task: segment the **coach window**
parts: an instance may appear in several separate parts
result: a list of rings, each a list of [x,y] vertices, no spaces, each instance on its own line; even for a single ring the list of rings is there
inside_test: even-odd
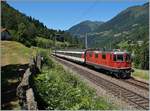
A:
[[[79,54],[75,54],[75,56],[80,58],[82,54],[78,53]]]
[[[80,57],[82,57],[82,53],[81,53],[77,55],[79,56],[78,57],[82,58]]]
[[[65,55],[71,56],[71,53],[66,53]]]
[[[102,59],[106,59],[106,54],[104,53],[102,53]]]
[[[96,53],[95,56],[95,58],[98,58],[98,53]]]

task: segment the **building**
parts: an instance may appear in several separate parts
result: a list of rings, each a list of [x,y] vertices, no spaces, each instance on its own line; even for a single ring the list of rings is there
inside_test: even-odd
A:
[[[10,40],[12,38],[10,33],[9,32],[6,28],[1,28],[1,40]]]
[[[56,34],[55,36],[57,41],[64,42],[64,37],[60,34]]]

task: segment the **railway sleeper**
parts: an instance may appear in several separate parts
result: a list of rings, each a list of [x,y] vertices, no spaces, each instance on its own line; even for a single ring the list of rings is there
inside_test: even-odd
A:
[[[143,101],[143,99],[139,98],[135,99],[137,101],[135,102]]]
[[[128,94],[130,95],[123,95],[127,98],[131,98],[135,95],[132,94]]]
[[[149,102],[144,100],[142,101],[137,101],[138,104],[149,104]]]
[[[139,104],[142,105],[144,107],[149,107],[149,103],[144,103],[146,104]]]
[[[123,94],[124,97],[129,98],[133,97],[135,95],[128,94],[124,95],[126,94]]]
[[[127,95],[132,95],[130,93],[126,91],[127,92],[122,92],[122,94]]]
[[[142,105],[137,103],[134,101],[130,100],[133,104],[137,106],[141,109],[142,108],[143,109],[147,109],[147,106]]]
[[[135,94],[135,96],[129,97],[128,98],[133,100],[139,98],[139,96],[138,98]]]
[[[148,104],[146,105],[139,105],[146,109],[149,109],[149,105]]]

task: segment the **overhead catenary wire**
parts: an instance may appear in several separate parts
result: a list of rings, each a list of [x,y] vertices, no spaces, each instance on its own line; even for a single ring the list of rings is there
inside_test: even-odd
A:
[[[83,18],[84,17],[88,15],[91,11],[97,4],[98,0],[94,0],[88,8],[82,12],[80,16],[76,17],[78,19],[73,22],[72,23],[72,24],[76,24],[79,23],[79,20],[80,22]],[[85,3],[86,3],[86,2],[85,1]]]

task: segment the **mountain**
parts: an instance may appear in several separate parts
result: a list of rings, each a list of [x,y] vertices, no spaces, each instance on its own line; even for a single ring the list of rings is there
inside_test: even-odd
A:
[[[96,30],[98,32],[112,29],[115,30],[119,31],[126,30],[130,30],[131,27],[134,27],[132,26],[136,24],[139,25],[146,25],[144,24],[148,23],[148,21],[149,15],[148,17],[149,10],[148,12],[149,4],[147,3],[141,6],[134,6],[130,7],[125,10],[121,12],[116,16],[114,18],[103,24]]]
[[[148,33],[149,25],[148,27],[149,21],[149,3],[145,3],[145,4],[137,6],[133,6],[126,9],[121,12],[110,20],[104,23],[105,22],[97,22],[85,21],[70,28],[68,31],[69,32],[74,35],[81,35],[86,33],[87,31],[88,33],[88,47],[92,48],[103,47],[110,47],[114,48],[118,46],[120,42],[125,42],[130,41],[133,43],[137,42],[138,41],[144,41],[148,40]]]
[[[97,47],[107,46],[107,47],[111,45],[112,46],[118,46],[116,45],[122,41],[126,41],[129,40],[133,42],[140,41],[148,40],[149,18],[149,3],[146,3],[146,4],[139,6],[133,6],[126,9],[121,12],[116,16],[110,20],[99,26],[93,33],[93,37],[89,37],[93,39],[89,41],[93,41],[94,42],[89,45],[94,46],[94,45]]]
[[[72,34],[73,35],[78,36],[86,34],[84,33],[89,33],[95,31],[98,27],[104,23],[105,22],[93,21],[88,20],[84,21],[72,27],[68,30],[66,31]]]

